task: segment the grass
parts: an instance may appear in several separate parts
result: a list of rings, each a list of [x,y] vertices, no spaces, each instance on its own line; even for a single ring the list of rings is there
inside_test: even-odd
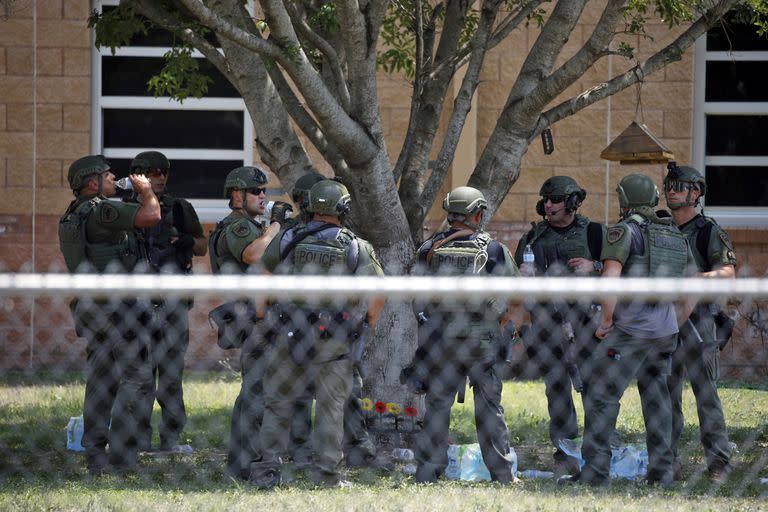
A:
[[[230,411],[239,387],[236,377],[224,372],[188,375],[184,385],[189,418],[184,440],[196,447],[193,455],[146,456],[142,461],[145,468],[142,474],[125,477],[107,476],[91,480],[85,472],[82,455],[65,451],[65,427],[69,417],[80,414],[83,390],[83,380],[69,375],[4,375],[0,380],[0,510],[250,510],[261,508],[284,510],[421,510],[428,508],[464,510],[675,510],[768,510],[768,485],[760,483],[760,478],[768,477],[768,390],[731,383],[720,388],[731,439],[739,445],[738,468],[724,485],[716,486],[705,476],[693,396],[688,388],[685,395],[686,417],[683,452],[687,481],[665,491],[626,481],[615,481],[606,489],[559,487],[551,480],[528,480],[507,488],[489,483],[442,482],[436,485],[418,485],[400,470],[386,475],[360,469],[349,474],[356,487],[350,490],[314,490],[302,474],[297,474],[293,484],[272,492],[261,492],[227,478],[223,470]],[[521,469],[548,469],[551,462],[543,384],[537,381],[506,382],[503,397],[506,417]],[[618,426],[625,442],[644,442],[644,430],[636,388],[630,388],[623,400]],[[450,428],[453,439],[462,443],[475,441],[471,392],[465,404],[455,404]]]

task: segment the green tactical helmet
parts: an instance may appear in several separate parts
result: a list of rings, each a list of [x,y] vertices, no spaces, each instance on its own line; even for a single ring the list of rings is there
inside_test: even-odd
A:
[[[224,188],[224,197],[229,198],[233,189],[249,190],[261,187],[267,184],[267,178],[264,172],[256,166],[243,166],[235,169],[229,172],[226,178]]]
[[[621,208],[633,208],[643,206],[655,207],[658,203],[659,197],[659,193],[658,189],[651,179],[647,176],[638,174],[632,174],[623,178],[618,185],[616,190],[618,194],[619,201]]]
[[[133,173],[146,173],[150,169],[161,169],[170,170],[170,163],[165,155],[158,151],[145,151],[138,154],[132,161],[130,165],[130,171]]]
[[[700,195],[704,196],[706,192],[706,183],[704,177],[695,168],[687,166],[677,166],[675,162],[670,162],[668,165],[668,172],[664,180],[665,188],[669,183],[680,182],[684,182],[693,183],[697,185],[701,193]]]
[[[546,180],[542,185],[539,194],[541,196],[556,196],[558,195],[569,196],[574,193],[582,194],[583,190],[574,179],[568,176],[553,176]]]
[[[111,169],[110,165],[103,155],[88,155],[77,160],[71,164],[68,173],[68,181],[71,189],[75,192],[79,191],[85,183],[88,177],[108,171]]]
[[[310,189],[317,183],[326,179],[323,175],[315,171],[310,171],[309,173],[302,176],[296,181],[293,189],[292,190],[292,199],[298,207],[306,207],[308,204],[308,198]]]
[[[307,211],[311,213],[341,217],[349,213],[351,206],[351,197],[346,187],[338,181],[325,179],[313,185],[309,191]]]
[[[487,208],[487,202],[482,192],[472,187],[464,186],[455,189],[449,192],[444,199],[442,208],[450,214],[455,214],[467,216],[472,214],[480,208]]]

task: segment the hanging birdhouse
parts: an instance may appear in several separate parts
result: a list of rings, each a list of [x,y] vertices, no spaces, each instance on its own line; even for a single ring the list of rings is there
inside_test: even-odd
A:
[[[623,165],[654,164],[666,163],[674,158],[674,154],[651,132],[645,124],[639,124],[634,121],[600,153],[600,157],[607,160],[618,161]]]

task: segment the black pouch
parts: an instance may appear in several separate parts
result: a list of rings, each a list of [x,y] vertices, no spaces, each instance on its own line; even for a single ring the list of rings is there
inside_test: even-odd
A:
[[[220,348],[225,349],[241,348],[246,338],[250,335],[257,321],[255,306],[249,301],[235,301],[225,303],[210,311],[208,317],[211,324],[216,326],[218,330],[217,337],[217,343]]]
[[[722,351],[731,339],[735,325],[735,321],[728,315],[722,311],[718,311],[714,316],[716,340],[720,351]]]

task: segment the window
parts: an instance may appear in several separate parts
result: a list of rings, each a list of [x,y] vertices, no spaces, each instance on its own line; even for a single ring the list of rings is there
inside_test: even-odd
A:
[[[162,151],[171,161],[170,193],[191,200],[201,220],[207,222],[221,220],[229,211],[222,192],[225,175],[233,168],[253,162],[253,128],[243,101],[234,87],[199,53],[192,54],[200,60],[200,69],[213,80],[206,97],[199,99],[188,99],[181,103],[162,97],[155,98],[147,89],[146,82],[164,66],[163,56],[172,44],[172,34],[154,28],[146,35],[135,36],[128,46],[117,49],[114,56],[109,48],[93,49],[93,110],[92,151],[105,155],[110,161],[118,177],[127,175],[129,163],[137,153],[150,149]],[[113,9],[118,0],[104,0],[95,7],[106,10]],[[215,36],[208,38],[216,45]]]
[[[723,225],[733,227],[766,226],[768,211],[768,145],[764,136],[768,131],[768,91],[763,78],[768,71],[768,38],[757,36],[755,26],[730,21],[711,30],[696,44],[694,87],[694,166],[704,172],[707,184],[706,211]]]

